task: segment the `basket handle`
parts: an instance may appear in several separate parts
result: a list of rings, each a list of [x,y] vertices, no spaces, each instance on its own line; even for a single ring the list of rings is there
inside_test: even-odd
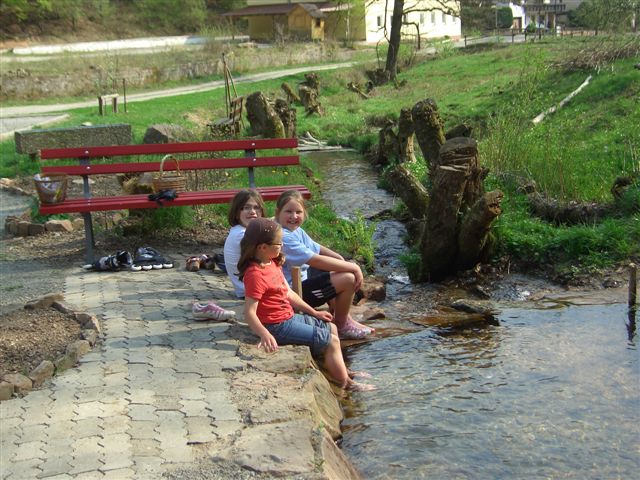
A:
[[[178,160],[172,155],[168,154],[170,155],[166,155],[161,159],[160,166],[160,170],[159,172],[162,177],[163,173],[164,162],[169,159],[173,160],[176,166],[176,171],[178,176],[182,176]]]

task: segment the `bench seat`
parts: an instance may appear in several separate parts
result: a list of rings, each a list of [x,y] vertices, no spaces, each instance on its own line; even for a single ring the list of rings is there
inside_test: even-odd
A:
[[[175,200],[169,201],[162,201],[163,206],[157,202],[148,199],[148,194],[140,194],[104,197],[78,198],[73,198],[57,204],[43,204],[40,208],[40,213],[45,215],[69,213],[78,213],[98,211],[106,211],[130,209],[144,209],[161,208],[165,206],[183,206],[228,203],[240,189],[198,191],[192,192],[181,192]],[[287,186],[261,187],[256,188],[266,202],[276,200],[284,191],[293,189],[300,191],[304,198],[310,198],[311,194],[307,187],[300,185],[291,185]]]

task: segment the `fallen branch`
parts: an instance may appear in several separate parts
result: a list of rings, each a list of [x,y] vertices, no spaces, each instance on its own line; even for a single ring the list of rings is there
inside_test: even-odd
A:
[[[563,107],[567,103],[575,96],[584,88],[586,87],[592,78],[590,74],[585,81],[575,90],[566,97],[556,106],[552,106],[545,112],[541,113],[532,120],[533,123],[536,124],[540,123],[545,117],[545,116],[550,114]]]

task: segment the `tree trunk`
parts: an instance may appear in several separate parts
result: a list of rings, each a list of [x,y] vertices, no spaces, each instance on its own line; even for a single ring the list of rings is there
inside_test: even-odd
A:
[[[457,245],[458,217],[468,173],[468,165],[443,164],[434,170],[430,200],[427,210],[427,218],[424,233],[420,243],[420,249],[422,257],[420,279],[427,281],[439,281],[455,270],[455,262],[458,251]]]
[[[430,99],[426,99],[415,104],[411,110],[416,138],[421,149],[424,159],[431,173],[437,165],[440,147],[445,143],[445,138],[443,130],[443,123],[440,117],[437,106],[434,100]]]
[[[285,138],[285,129],[283,123],[268,99],[260,92],[255,92],[246,97],[245,106],[247,113],[247,117],[251,127],[251,131],[253,135],[261,135],[266,138]]]
[[[414,143],[414,126],[410,108],[401,108],[400,117],[398,123],[398,133],[397,137],[398,145],[398,154],[400,162],[415,162]]]
[[[501,202],[504,196],[501,191],[496,190],[484,194],[473,206],[465,216],[461,226],[458,238],[458,245],[457,270],[465,270],[471,268],[479,262],[486,260],[486,255],[491,249],[492,245],[491,238],[489,234],[492,223],[501,214]]]
[[[389,40],[389,45],[386,59],[385,70],[385,76],[390,80],[395,80],[397,73],[397,64],[399,51],[401,40],[401,33],[404,8],[404,0],[394,0],[394,5],[391,22],[391,30]]]
[[[395,194],[399,196],[405,204],[413,218],[421,219],[426,216],[429,204],[429,194],[426,188],[413,175],[404,165],[399,164],[395,167],[387,172],[386,177],[390,183]]]

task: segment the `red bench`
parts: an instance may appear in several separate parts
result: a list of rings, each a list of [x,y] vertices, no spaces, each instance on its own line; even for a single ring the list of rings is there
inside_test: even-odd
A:
[[[298,165],[297,139],[259,139],[254,140],[231,140],[207,142],[106,146],[79,148],[45,149],[40,151],[40,158],[44,160],[77,159],[77,164],[43,166],[41,175],[62,174],[83,177],[83,198],[66,198],[61,204],[40,204],[40,213],[44,215],[70,213],[81,213],[85,221],[85,232],[88,264],[93,262],[94,238],[91,211],[158,208],[165,206],[181,206],[228,203],[240,189],[209,190],[180,192],[175,200],[160,203],[148,199],[148,194],[109,196],[92,196],[89,179],[91,175],[127,173],[159,172],[161,161],[144,161],[120,163],[95,163],[105,158],[136,156],[198,154],[221,152],[240,152],[239,156],[228,158],[179,158],[180,171],[244,168],[248,169],[248,186],[257,189],[265,200],[276,200],[284,190],[297,189],[308,199],[312,193],[303,185],[256,187],[254,167],[277,167]],[[257,156],[258,152],[281,149],[294,150],[291,155],[272,155],[270,151],[264,156]],[[177,169],[175,162],[169,162],[162,166],[165,172]]]

